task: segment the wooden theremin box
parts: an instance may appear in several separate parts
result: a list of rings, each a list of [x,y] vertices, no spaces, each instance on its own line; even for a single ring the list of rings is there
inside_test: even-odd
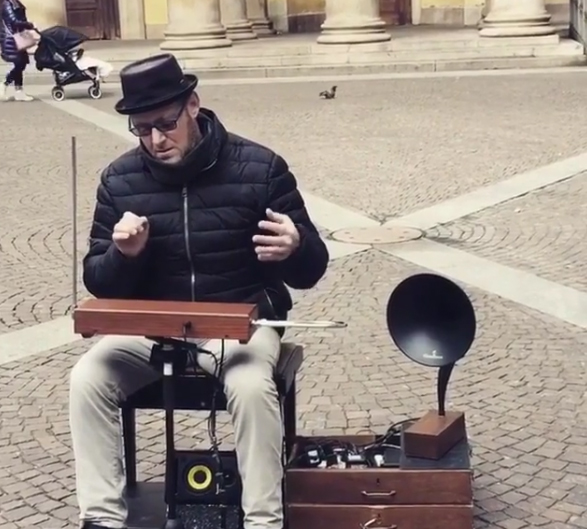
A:
[[[86,338],[97,335],[122,335],[176,338],[228,339],[248,341],[255,329],[253,322],[258,316],[257,305],[247,304],[189,302],[127,300],[88,299],[80,302],[74,311],[74,332]]]
[[[309,468],[295,468],[295,461],[300,450],[300,443],[318,438],[298,438],[286,470],[285,487],[285,501],[289,529],[473,529],[473,493],[468,444],[466,440],[456,446],[442,459],[437,461],[409,458],[398,449],[398,468]],[[375,436],[338,436],[328,438],[358,445],[366,445],[375,441]]]

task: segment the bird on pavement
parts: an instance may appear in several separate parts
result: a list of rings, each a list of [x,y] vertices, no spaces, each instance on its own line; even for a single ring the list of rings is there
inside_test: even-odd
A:
[[[319,97],[328,100],[334,99],[336,97],[337,87],[338,86],[334,86],[329,90],[325,90],[321,92],[320,91]]]

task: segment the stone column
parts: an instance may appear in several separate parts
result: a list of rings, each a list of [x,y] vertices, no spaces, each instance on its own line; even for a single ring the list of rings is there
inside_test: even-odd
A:
[[[555,34],[556,30],[550,23],[551,15],[546,11],[544,0],[492,0],[488,13],[479,32],[481,37],[525,37],[551,35]]]
[[[65,0],[29,0],[24,3],[26,3],[28,19],[38,28],[42,30],[57,25],[67,25],[67,16]]]
[[[165,34],[165,40],[160,46],[161,50],[196,50],[201,49],[224,48],[232,45],[232,41],[227,38],[226,31],[220,21],[220,13],[219,0],[168,0],[168,24]]]
[[[249,40],[256,39],[257,36],[253,29],[252,23],[247,18],[246,7],[245,0],[220,0],[220,5],[222,22],[226,28],[227,35],[233,40]]]
[[[136,40],[145,39],[146,35],[145,28],[145,23],[144,0],[119,0],[118,4],[120,21],[121,39],[129,39]]]
[[[282,33],[287,33],[289,29],[289,22],[288,17],[289,9],[288,0],[268,0],[266,5],[268,17],[271,22],[272,26],[276,31]]]
[[[253,30],[258,36],[265,36],[275,34],[271,27],[271,24],[268,18],[267,7],[267,0],[246,0],[246,11],[248,19],[252,22]]]
[[[390,40],[390,34],[386,32],[384,22],[379,15],[379,0],[326,0],[326,19],[322,27],[322,32],[317,41],[321,44],[348,44],[381,42]]]

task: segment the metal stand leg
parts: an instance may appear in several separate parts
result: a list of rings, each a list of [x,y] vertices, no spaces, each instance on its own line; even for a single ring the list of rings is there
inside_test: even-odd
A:
[[[163,397],[165,409],[166,453],[165,494],[167,506],[167,520],[163,529],[185,529],[181,520],[177,518],[177,507],[176,503],[177,485],[177,467],[174,443],[174,408],[175,404],[174,391],[173,363],[169,362],[164,362],[163,367]]]
[[[227,514],[228,509],[226,505],[221,505],[219,506],[220,512],[220,529],[227,529],[227,521],[228,517]]]
[[[122,408],[122,425],[123,433],[124,455],[126,478],[126,485],[127,493],[131,494],[135,492],[137,485],[136,458],[136,416],[135,409],[126,406]]]
[[[285,443],[285,460],[288,462],[293,450],[297,435],[297,424],[296,401],[297,397],[296,392],[296,380],[294,379],[284,399],[283,412]]]

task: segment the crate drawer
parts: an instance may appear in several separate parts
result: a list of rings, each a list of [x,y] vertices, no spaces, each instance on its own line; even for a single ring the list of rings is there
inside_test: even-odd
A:
[[[288,529],[439,529],[473,529],[473,505],[450,506],[446,505],[410,506],[359,506],[291,504],[287,506],[288,520]]]
[[[472,504],[472,475],[470,471],[447,471],[383,469],[287,469],[286,474],[286,499],[288,503],[302,504],[383,505],[467,505]]]

